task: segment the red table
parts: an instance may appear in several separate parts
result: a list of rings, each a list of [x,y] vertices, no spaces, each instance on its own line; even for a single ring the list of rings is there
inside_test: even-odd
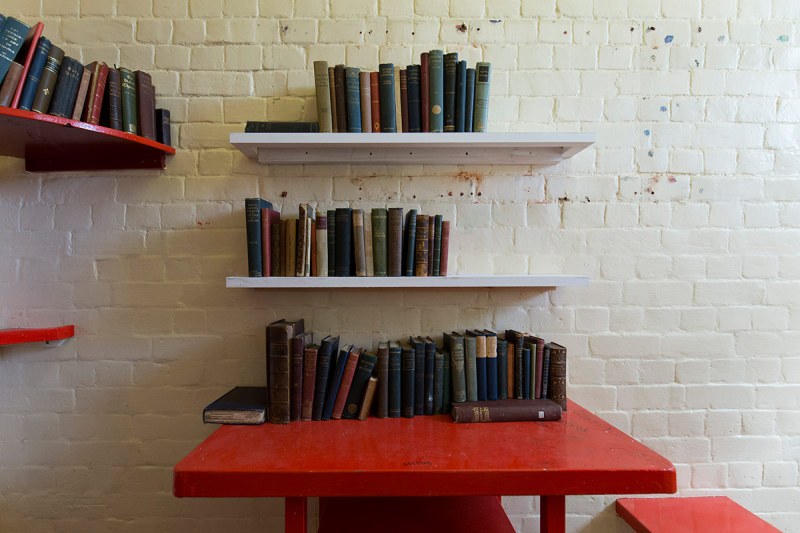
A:
[[[565,495],[672,493],[676,491],[675,467],[666,459],[571,401],[561,422],[519,423],[454,424],[449,416],[419,416],[412,419],[370,419],[362,421],[295,422],[287,425],[221,426],[174,467],[174,495],[180,497],[286,497],[286,533],[305,533],[307,496],[426,496],[541,495],[541,532],[563,532],[565,528]]]

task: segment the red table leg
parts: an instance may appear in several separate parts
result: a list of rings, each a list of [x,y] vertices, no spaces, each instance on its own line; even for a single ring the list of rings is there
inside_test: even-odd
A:
[[[566,519],[565,496],[561,495],[554,495],[544,496],[540,496],[541,506],[540,533],[564,533],[566,528]]]
[[[285,533],[306,533],[307,527],[307,497],[287,497],[285,500]]]

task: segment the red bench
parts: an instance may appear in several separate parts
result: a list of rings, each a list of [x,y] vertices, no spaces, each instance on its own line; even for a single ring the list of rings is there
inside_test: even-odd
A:
[[[638,533],[667,533],[680,532],[684,533],[713,531],[717,533],[781,533],[779,530],[726,496],[711,497],[663,498],[624,498],[616,500],[616,512],[622,518]]]

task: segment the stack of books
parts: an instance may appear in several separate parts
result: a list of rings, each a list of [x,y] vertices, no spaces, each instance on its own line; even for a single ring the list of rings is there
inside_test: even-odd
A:
[[[487,128],[491,72],[491,63],[478,61],[475,68],[467,68],[466,61],[458,59],[458,53],[445,53],[441,50],[432,50],[421,54],[420,64],[409,65],[403,69],[390,63],[380,64],[377,71],[362,71],[358,68],[341,65],[330,67],[326,61],[314,61],[318,123],[248,122],[245,132],[330,132],[367,133],[390,132],[485,132]]]
[[[309,204],[300,204],[298,218],[282,217],[269,201],[259,198],[246,198],[245,203],[248,267],[249,277],[290,276],[304,277],[309,276],[446,276],[451,226],[441,215],[425,215],[412,208],[404,215],[403,207],[373,208],[370,212],[357,208],[340,208],[322,211]]]
[[[13,17],[6,17],[0,14],[0,106],[32,111],[103,126],[138,135],[166,144],[171,145],[169,110],[155,108],[155,91],[150,74],[121,67],[117,69],[96,61],[84,66],[77,60],[64,54],[64,50],[42,35],[44,26],[40,21],[32,27]]]
[[[567,408],[566,347],[529,334],[508,330],[501,334],[485,329],[445,333],[439,345],[429,336],[413,336],[400,341],[380,342],[376,349],[366,349],[350,344],[340,344],[340,336],[327,335],[317,344],[305,329],[304,320],[281,320],[267,325],[267,384],[260,403],[267,421],[282,424],[297,420],[365,419],[371,414],[382,419],[452,413],[456,421],[541,420],[557,420]],[[242,423],[233,417],[225,419],[204,417],[205,422]],[[250,411],[250,421],[259,419]]]

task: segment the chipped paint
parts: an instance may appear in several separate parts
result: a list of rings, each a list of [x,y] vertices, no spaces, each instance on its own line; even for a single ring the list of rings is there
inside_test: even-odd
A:
[[[664,42],[667,44],[673,43],[674,37],[673,35],[667,35],[666,37],[665,35]]]

